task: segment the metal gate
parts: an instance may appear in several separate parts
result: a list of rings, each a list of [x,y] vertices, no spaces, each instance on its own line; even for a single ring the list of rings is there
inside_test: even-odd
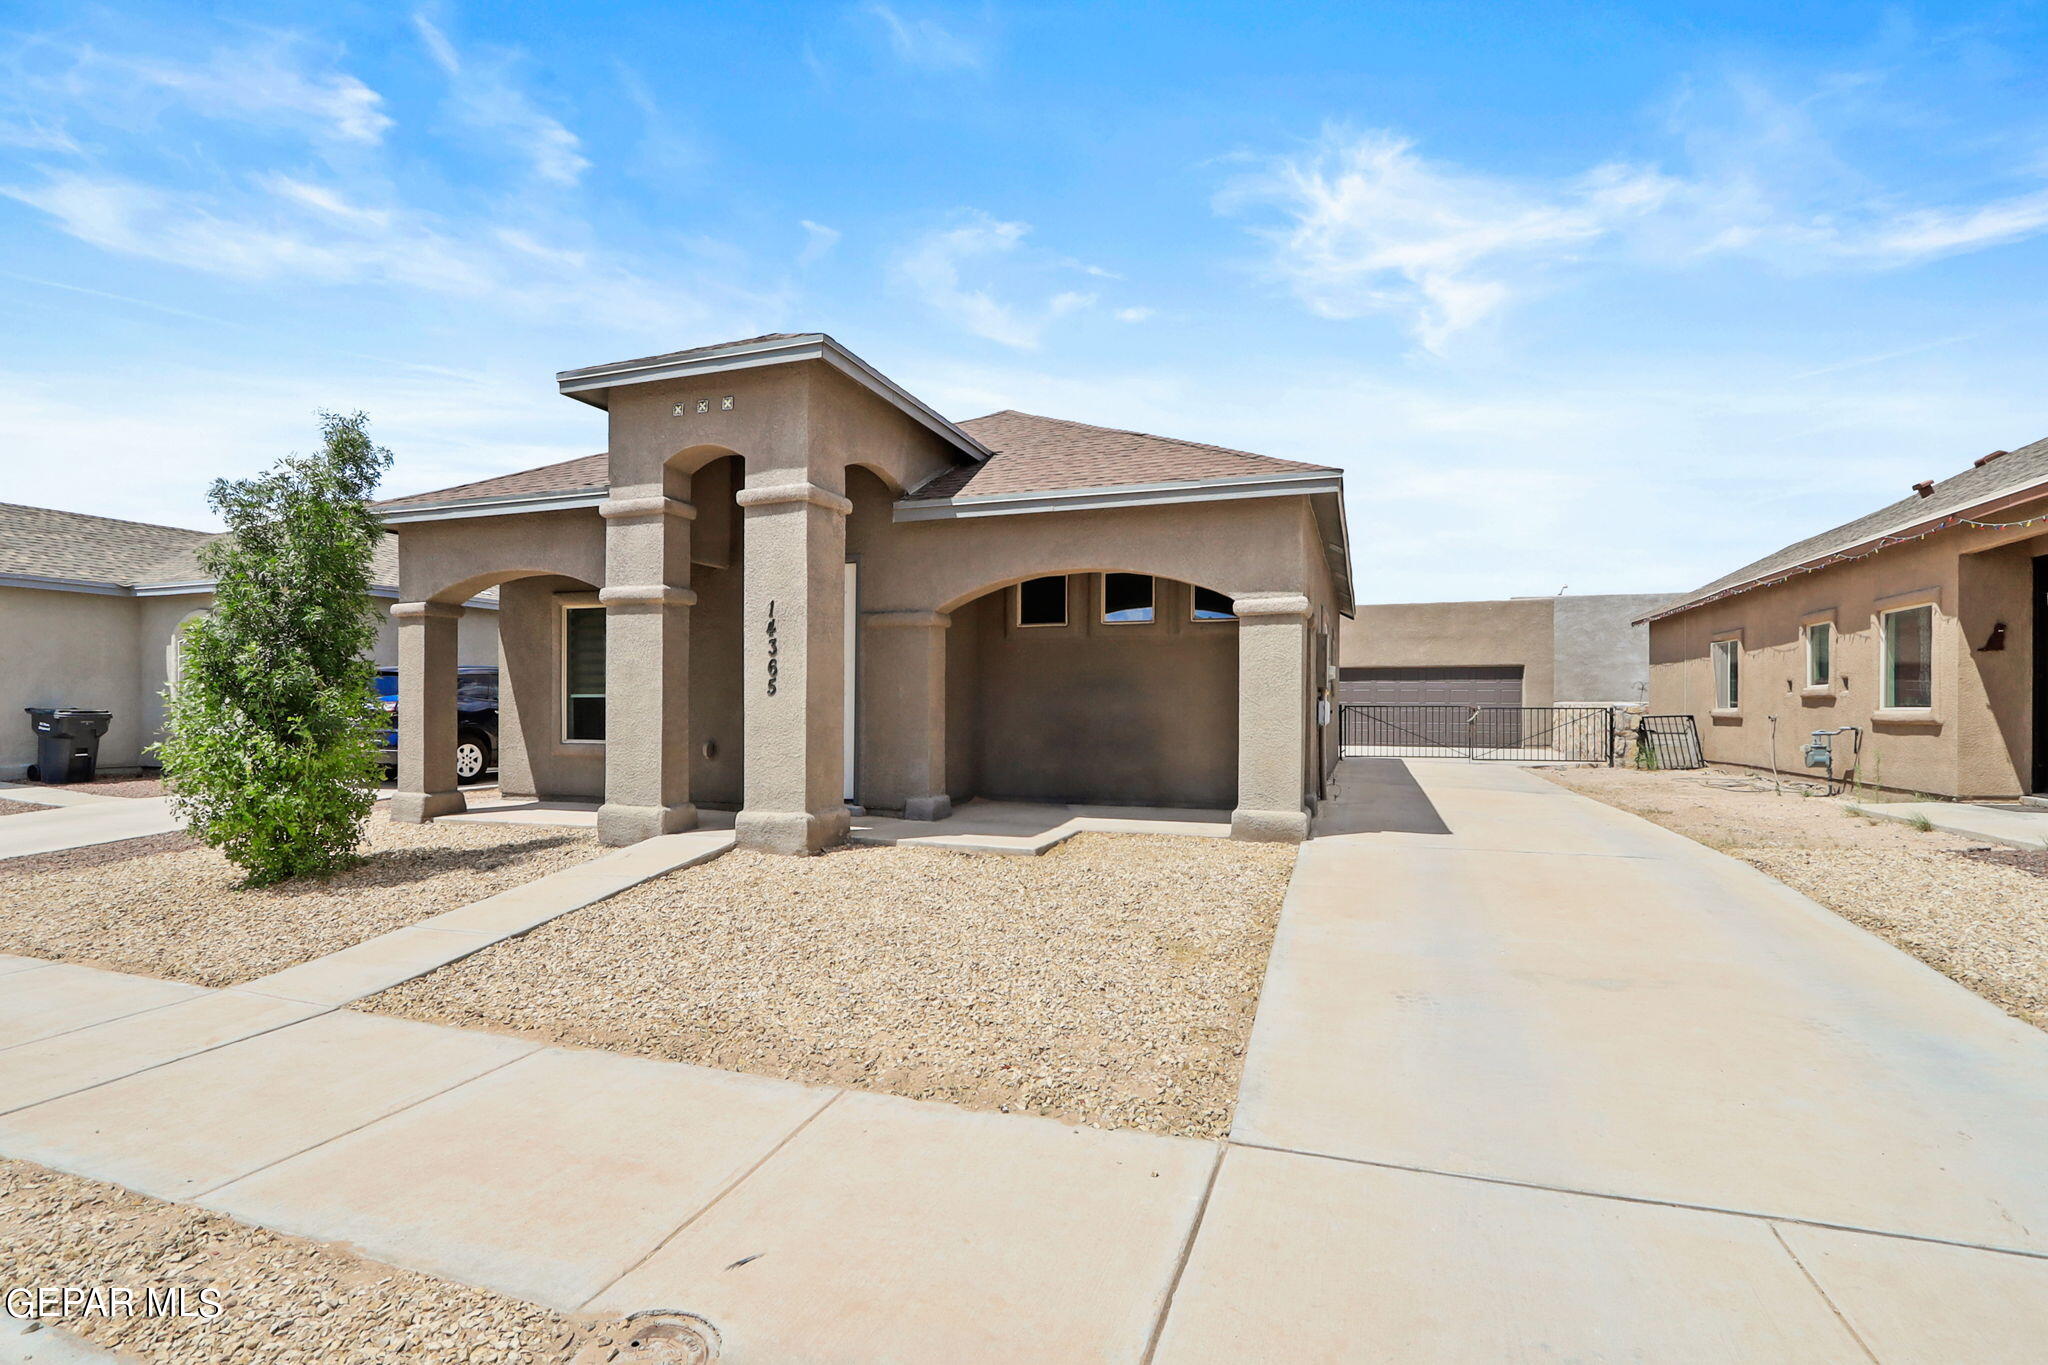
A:
[[[1618,737],[1620,746],[1619,761],[1626,765],[1648,770],[1697,769],[1706,767],[1695,719],[1691,714],[1630,717]]]
[[[1400,705],[1347,704],[1340,708],[1340,741],[1344,757],[1454,757],[1472,760],[1511,760],[1595,763],[1612,766],[1615,754],[1614,711],[1605,707],[1529,707],[1426,704]]]

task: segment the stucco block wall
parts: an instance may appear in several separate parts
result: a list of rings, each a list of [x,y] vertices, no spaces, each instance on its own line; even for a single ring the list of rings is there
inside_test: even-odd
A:
[[[1556,704],[1638,705],[1646,699],[1649,669],[1648,627],[1634,622],[1677,597],[1677,593],[1564,595],[1551,599],[1553,614],[1553,691]]]
[[[1952,531],[1692,609],[1651,624],[1651,711],[1695,715],[1708,760],[1766,768],[1773,762],[1770,716],[1777,716],[1776,763],[1799,770],[1802,748],[1812,730],[1857,725],[1865,732],[1855,776],[1867,785],[1965,798],[2008,798],[2021,794],[2031,780],[2033,631],[2032,560],[2048,551],[2048,536],[2009,532]],[[1922,601],[1934,603],[1933,708],[1924,716],[1887,713],[1881,706],[1881,612]],[[1718,637],[1740,640],[1741,704],[1733,713],[1716,713],[1709,645]],[[1833,680],[1828,688],[1805,688],[1802,625],[1823,618],[1834,621]],[[2000,514],[2017,521],[2048,507],[2048,502]],[[1998,623],[2006,625],[2002,649],[1984,649]]]
[[[1342,623],[1340,643],[1340,667],[1520,666],[1523,671],[1523,705],[1549,706],[1555,698],[1555,644],[1551,598],[1485,601],[1359,605],[1354,618]]]
[[[973,651],[976,683],[948,745],[970,751],[971,792],[995,799],[1073,801],[1227,808],[1236,802],[1237,686],[1237,623],[1190,621],[1190,585],[1166,579],[1155,580],[1155,621],[1141,625],[1100,622],[1100,576],[1079,573],[1068,578],[1068,624],[1063,627],[1020,627],[1014,623],[1014,590],[1000,589],[954,612],[951,631]]]
[[[32,706],[69,706],[102,708],[115,713],[99,751],[102,768],[134,767],[151,734],[137,708],[137,600],[127,597],[0,587],[0,621],[7,635],[6,662],[0,669],[0,778],[20,778],[22,769],[35,761],[35,738],[22,708]]]

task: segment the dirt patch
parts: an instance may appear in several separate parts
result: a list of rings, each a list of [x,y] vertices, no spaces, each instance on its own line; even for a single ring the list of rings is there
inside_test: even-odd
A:
[[[264,1231],[194,1207],[168,1203],[14,1160],[0,1160],[0,1281],[11,1287],[68,1286],[127,1288],[137,1304],[134,1312],[54,1319],[63,1329],[130,1358],[174,1365],[204,1362],[314,1362],[533,1365],[566,1360],[576,1345],[580,1322],[526,1302],[365,1259],[339,1246]],[[145,1292],[179,1289],[193,1314],[210,1302],[220,1309],[212,1318],[140,1312]]]
[[[245,981],[334,951],[587,860],[604,851],[589,832],[553,827],[476,824],[398,825],[376,815],[369,823],[364,863],[328,878],[306,878],[261,889],[242,889],[239,869],[186,835],[172,834],[8,860],[0,886],[0,952],[67,961],[218,986]]]
[[[1188,837],[1082,834],[1042,857],[973,856],[916,849],[847,848],[806,860],[735,851],[707,865],[663,877],[365,1001],[357,1008],[759,1074],[1111,1127],[1209,1137],[1226,1131],[1281,898],[1294,861],[1294,848]]]
[[[52,809],[52,807],[39,804],[0,799],[0,816],[30,813]]]
[[[1957,836],[1860,815],[1849,808],[1850,798],[1775,793],[1768,778],[1717,770],[1687,773],[1589,769],[1543,771],[1549,780],[1638,815],[1749,863],[1914,956],[2020,1018],[2048,1028],[2048,853],[1986,848]]]

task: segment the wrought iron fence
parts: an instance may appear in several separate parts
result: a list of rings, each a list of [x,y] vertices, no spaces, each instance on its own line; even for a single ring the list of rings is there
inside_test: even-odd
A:
[[[1522,760],[1613,764],[1615,749],[1615,713],[1606,707],[1522,707],[1449,704],[1345,704],[1340,711],[1339,739],[1346,757],[1455,757],[1476,760]]]

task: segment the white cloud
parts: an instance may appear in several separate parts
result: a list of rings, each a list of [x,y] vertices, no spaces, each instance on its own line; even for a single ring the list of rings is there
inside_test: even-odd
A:
[[[928,17],[908,18],[886,3],[869,3],[861,10],[881,25],[895,55],[906,64],[929,70],[977,69],[983,65],[983,56],[978,46]]]
[[[1135,306],[1116,309],[1113,315],[1117,320],[1127,323],[1139,323],[1148,320],[1155,315],[1156,310],[1150,307],[1142,306]]]
[[[807,219],[800,222],[806,234],[806,243],[798,258],[798,266],[808,266],[829,254],[841,239],[842,234],[836,229]]]
[[[1001,302],[988,287],[976,287],[963,282],[963,268],[973,266],[988,268],[1014,256],[1031,227],[1026,223],[1001,221],[975,210],[953,226],[929,233],[898,261],[897,274],[932,310],[973,334],[1023,350],[1037,347],[1046,328],[1059,319],[1094,305],[1095,295],[1076,291],[1059,291],[1034,306]]]
[[[1428,161],[1416,154],[1413,143],[1392,133],[1329,129],[1312,148],[1235,181],[1218,200],[1226,211],[1270,207],[1284,215],[1283,227],[1259,230],[1274,244],[1273,267],[1310,309],[1325,317],[1348,318],[1382,311],[1403,315],[1424,347],[1441,352],[1452,336],[1485,320],[1534,283],[1532,271],[1570,257],[1633,218],[1655,210],[1676,186],[1653,171],[1623,166],[1603,166],[1560,186],[1526,186]]]
[[[42,92],[94,103],[102,113],[112,113],[146,97],[171,97],[203,117],[267,124],[294,120],[329,141],[375,145],[393,125],[380,94],[352,75],[340,71],[310,69],[299,44],[288,37],[270,37],[259,43],[217,49],[203,60],[187,62],[113,54],[86,47],[73,51],[69,66],[37,83]]]
[[[412,20],[430,56],[449,78],[452,102],[459,118],[480,131],[500,137],[545,181],[573,186],[591,163],[581,153],[581,140],[556,119],[540,110],[511,80],[505,59],[484,63],[464,59],[443,32],[423,14],[415,13]]]
[[[0,120],[0,145],[31,151],[46,151],[75,154],[83,149],[60,125],[46,123],[36,118],[23,121]]]

